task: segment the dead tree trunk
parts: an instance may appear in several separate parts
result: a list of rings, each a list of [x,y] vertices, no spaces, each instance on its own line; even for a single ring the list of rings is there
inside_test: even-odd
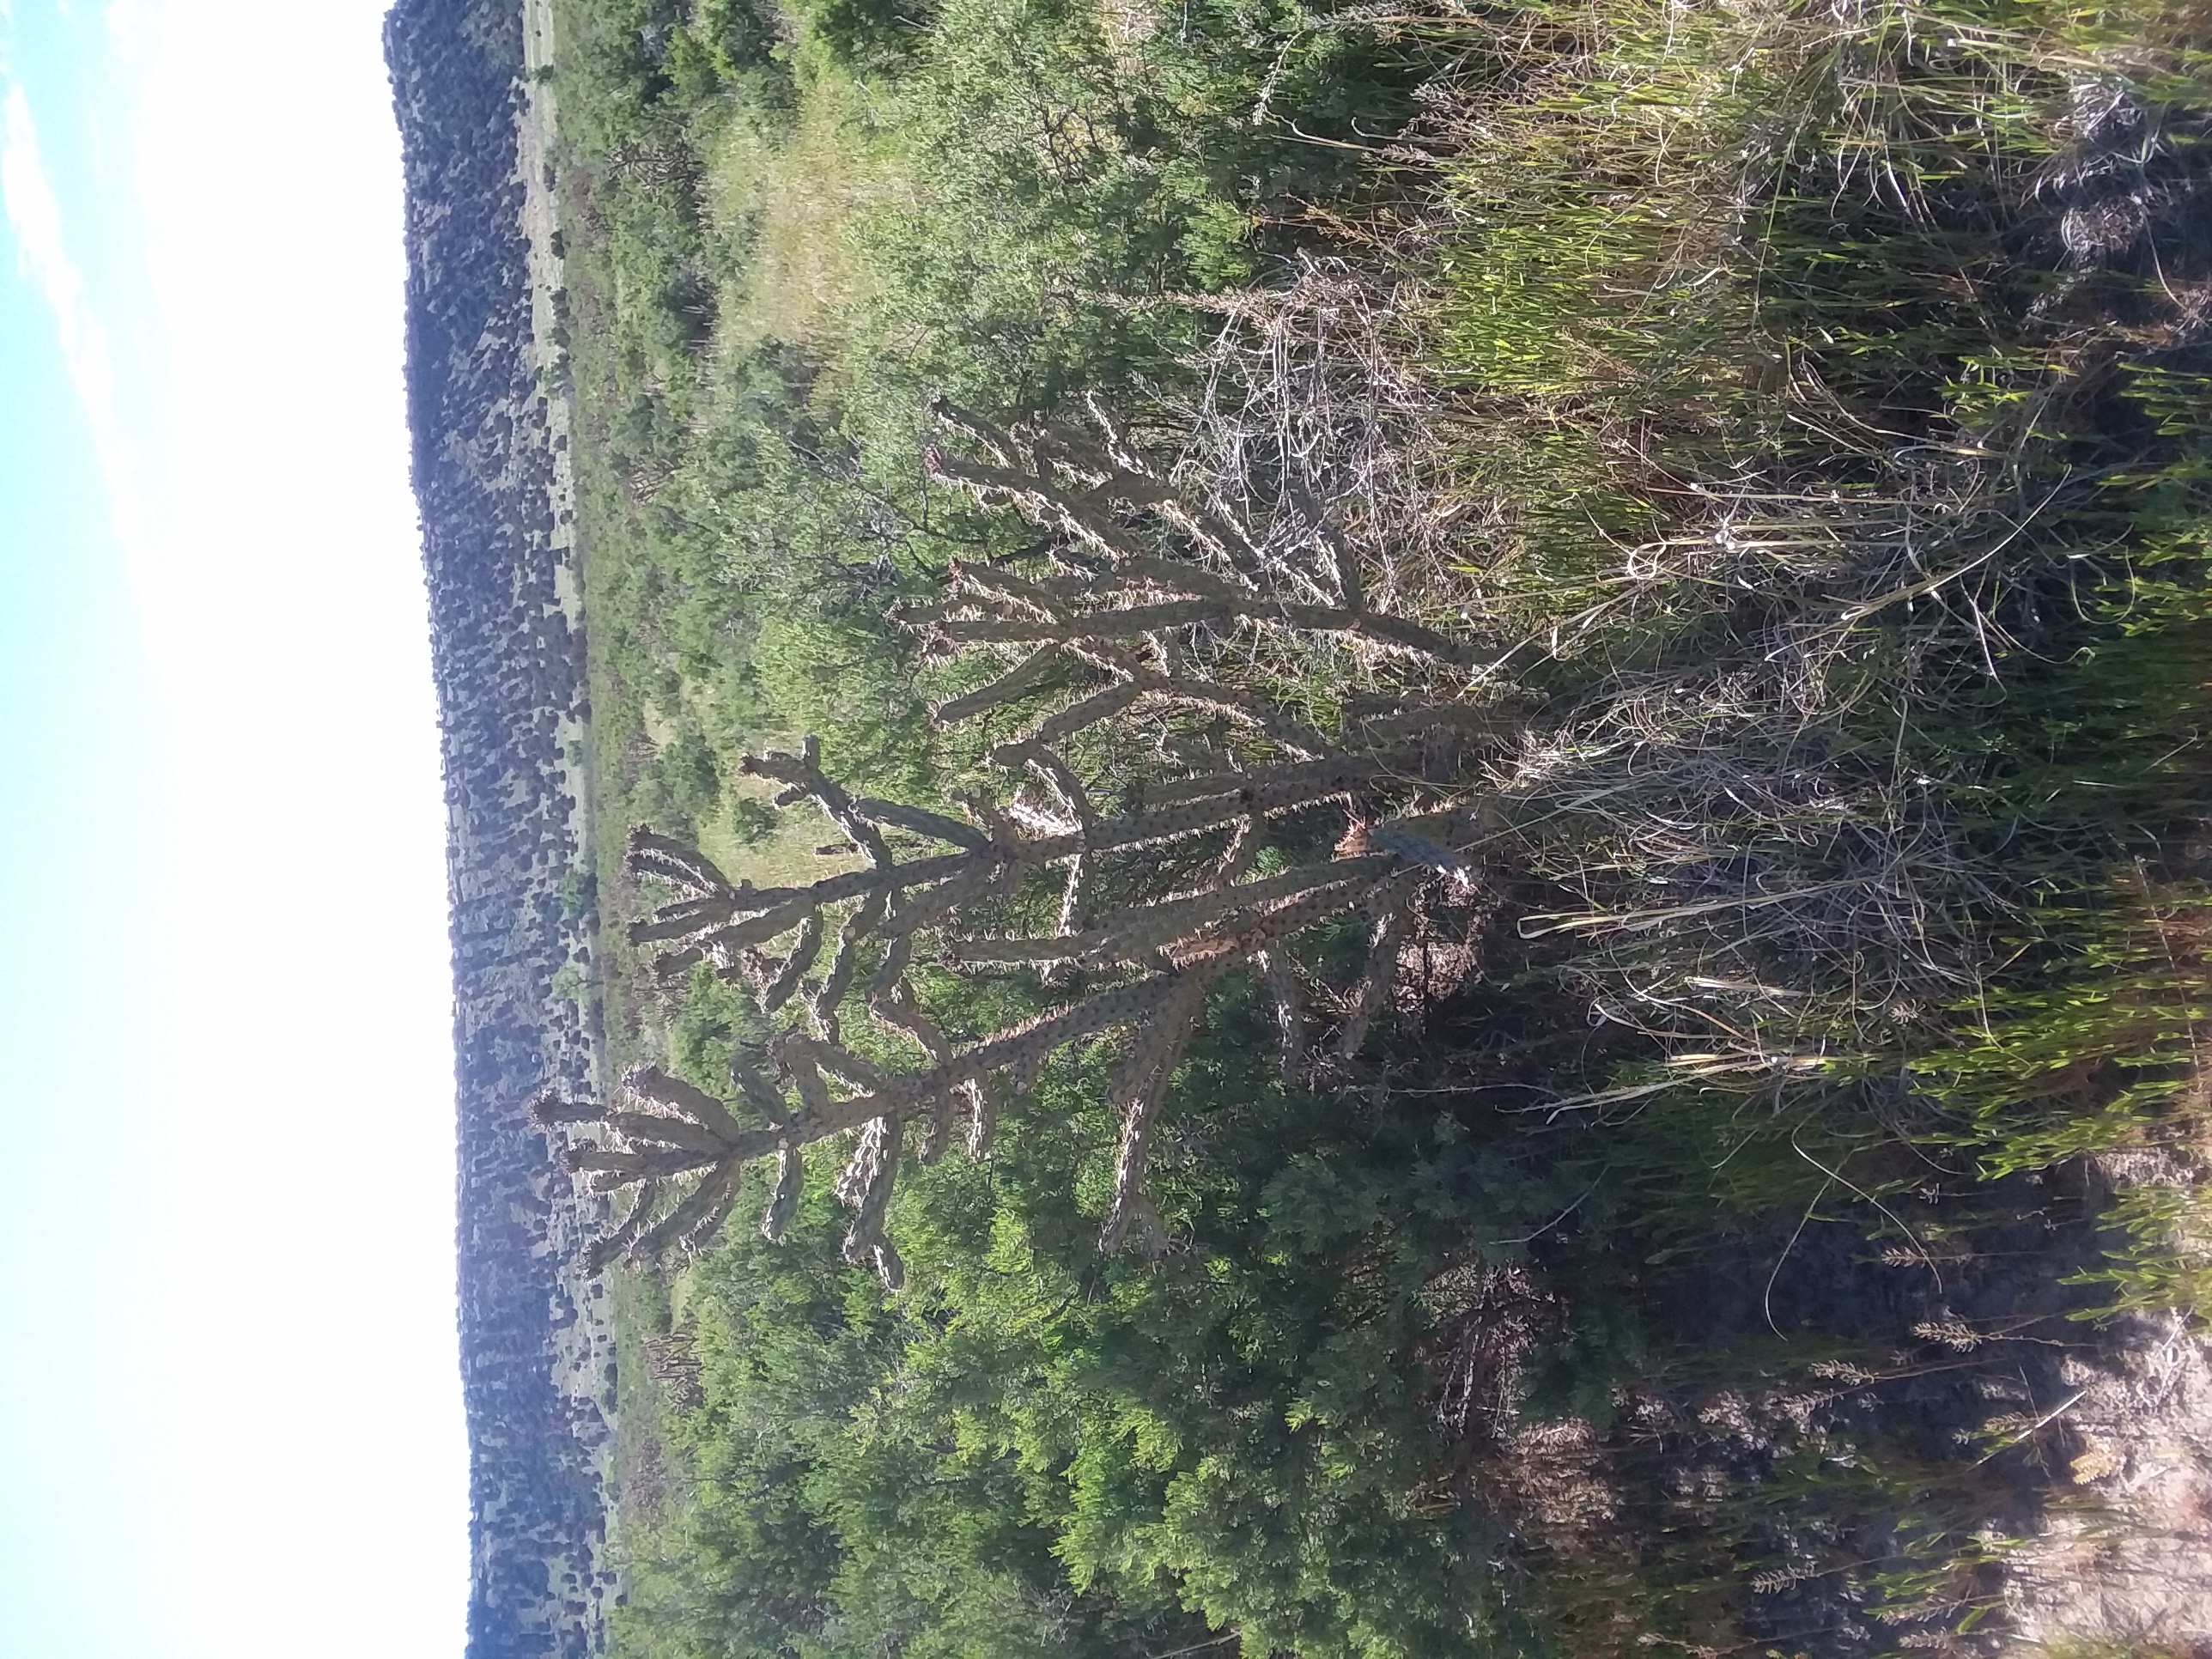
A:
[[[605,1104],[539,1097],[541,1124],[598,1130],[566,1148],[566,1163],[596,1187],[635,1191],[627,1218],[593,1249],[593,1262],[704,1243],[727,1218],[749,1163],[774,1156],[779,1169],[763,1229],[779,1237],[798,1203],[807,1145],[855,1137],[836,1194],[854,1213],[845,1250],[896,1285],[903,1271],[883,1224],[911,1124],[920,1157],[935,1158],[964,1111],[969,1155],[987,1153],[1001,1097],[1029,1087],[1053,1053],[1078,1042],[1126,1032],[1126,1055],[1109,1091],[1123,1129],[1102,1246],[1158,1248],[1162,1225],[1144,1189],[1152,1127],[1176,1068],[1205,1019],[1207,993],[1226,973],[1252,964],[1277,1000],[1285,1077],[1302,1069],[1316,998],[1339,1009],[1338,1054],[1355,1052],[1388,997],[1420,895],[1469,888],[1480,812],[1468,758],[1481,731],[1456,702],[1336,729],[1196,665],[1203,652],[1241,629],[1289,640],[1317,635],[1463,672],[1489,659],[1483,649],[1366,606],[1352,560],[1325,544],[1326,565],[1287,595],[1231,514],[1180,501],[1107,422],[1102,442],[1056,433],[1024,440],[943,404],[938,413],[991,453],[991,465],[931,454],[936,476],[1028,513],[1058,537],[1042,574],[956,566],[942,599],[901,616],[938,656],[1001,663],[982,683],[937,705],[940,723],[994,717],[1022,724],[990,757],[1012,781],[969,796],[964,816],[852,795],[823,770],[817,743],[746,758],[745,771],[783,786],[779,807],[811,800],[867,862],[807,885],[764,889],[731,880],[696,851],[640,829],[629,843],[629,869],[672,890],[670,900],[629,931],[668,978],[701,965],[751,989],[779,1031],[768,1049],[776,1079],[741,1060],[726,1103],[650,1066],[632,1072]],[[917,963],[1084,987],[1060,1006],[962,1047],[947,1042],[910,978]],[[1373,956],[1357,984],[1341,995],[1309,983],[1292,945],[1317,925],[1355,914],[1368,918]],[[1162,768],[1107,811],[1070,756],[1100,739],[1158,747]],[[1282,820],[1334,804],[1352,825],[1329,856],[1255,875],[1254,862]],[[844,1041],[855,1003],[909,1059],[882,1066]],[[1035,932],[1016,921],[1038,883],[1057,886],[1054,923]],[[1171,729],[1194,714],[1219,729],[1204,741]],[[1204,878],[1176,887],[1162,870],[1188,870],[1203,853]],[[933,842],[945,850],[902,856],[893,838]]]

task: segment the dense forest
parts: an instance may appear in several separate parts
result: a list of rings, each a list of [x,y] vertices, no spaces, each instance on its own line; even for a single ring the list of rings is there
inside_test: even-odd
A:
[[[642,827],[598,848],[610,1036],[630,1073],[612,1099],[539,1102],[571,1167],[614,1191],[622,1337],[617,1651],[633,1656],[1711,1654],[2179,1650],[2206,1595],[2202,1512],[2146,1522],[2149,1437],[2190,1376],[2212,1256],[2197,1044],[2212,1010],[2206,532],[2212,524],[2212,36],[2193,8],[1927,0],[1294,4],[1280,0],[560,0],[554,62],[598,822]]]
[[[547,1078],[580,1085],[595,1074],[595,1034],[585,1007],[556,990],[592,943],[588,911],[562,902],[570,884],[587,881],[589,852],[562,769],[562,728],[580,729],[585,677],[582,642],[557,602],[567,550],[553,506],[555,390],[541,383],[515,161],[525,58],[521,12],[501,0],[398,0],[386,18],[385,45],[405,167],[409,415],[446,793],[454,1031],[458,1356],[470,1449],[468,1659],[581,1659],[596,1650],[619,1576],[606,1556],[604,1480],[614,1357],[606,1287],[579,1271],[578,1255],[606,1206],[548,1160],[526,1108]]]

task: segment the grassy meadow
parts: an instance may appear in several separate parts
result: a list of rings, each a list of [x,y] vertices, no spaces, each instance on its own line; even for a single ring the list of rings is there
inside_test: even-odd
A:
[[[826,1178],[775,1244],[737,1223],[685,1262],[622,1272],[624,1656],[754,1656],[1814,1654],[2002,1650],[2009,1592],[2055,1516],[2122,1525],[2109,1450],[2065,1414],[2067,1370],[2189,1329],[2212,1296],[2200,1042],[2212,1013],[2212,17],[2187,5],[1644,0],[1313,7],[1264,0],[559,0],[562,185],[599,823],[648,824],[764,888],[854,867],[840,830],[740,769],[743,756],[812,735],[848,788],[939,811],[962,802],[1012,719],[933,720],[980,672],[902,623],[962,570],[1066,574],[1070,534],[949,480],[989,422],[1116,434],[1276,560],[1291,532],[1328,549],[1370,608],[1470,647],[1419,665],[1340,634],[1162,629],[1151,647],[1335,743],[1418,706],[1463,728],[1476,880],[1422,936],[1425,980],[1367,1011],[1329,991],[1368,948],[1357,917],[1300,944],[1322,1026],[1359,1026],[1326,1066],[1278,1065],[1276,1003],[1255,971],[1221,978],[1166,1097],[1150,1177],[1164,1248],[1101,1255],[1119,1133],[1109,1044],[1064,1048],[1006,1109],[994,1151],[904,1176],[889,1214],[906,1287],[846,1263]],[[757,990],[706,965],[659,983],[643,951],[603,963],[612,1046],[723,1094],[766,1030]],[[1264,734],[1193,719],[1070,751],[1136,799],[1196,749],[1273,764]],[[962,1034],[1053,1005],[1054,981],[933,971],[924,998]],[[659,900],[599,848],[609,939]],[[1258,854],[1267,879],[1334,840],[1343,815]]]

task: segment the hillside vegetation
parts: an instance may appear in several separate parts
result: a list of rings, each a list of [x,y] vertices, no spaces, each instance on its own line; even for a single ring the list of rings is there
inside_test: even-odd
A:
[[[613,1131],[571,1161],[639,1194],[625,1229],[624,1508],[627,1655],[1449,1655],[1996,1650],[2053,1516],[2127,1526],[2121,1456],[2067,1416],[2084,1377],[2193,1328],[2209,1279],[2198,1042],[2212,1009],[2206,538],[2212,522],[2212,94],[2203,15],[2181,7],[1918,3],[1304,6],[1211,0],[567,0],[558,91],[599,820],[650,830],[600,852],[599,901],[635,941],[601,966],[617,1049],[653,1069],[615,1102],[544,1108]]]

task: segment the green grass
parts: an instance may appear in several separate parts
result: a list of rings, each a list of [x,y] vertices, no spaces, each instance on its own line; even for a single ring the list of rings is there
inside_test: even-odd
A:
[[[873,130],[866,88],[849,77],[826,71],[810,82],[795,110],[775,123],[736,114],[712,143],[706,158],[712,221],[747,251],[718,313],[718,344],[741,353],[773,340],[822,349],[846,341],[868,309],[877,276],[865,261],[866,236],[872,221],[915,213],[919,189],[891,145]]]

